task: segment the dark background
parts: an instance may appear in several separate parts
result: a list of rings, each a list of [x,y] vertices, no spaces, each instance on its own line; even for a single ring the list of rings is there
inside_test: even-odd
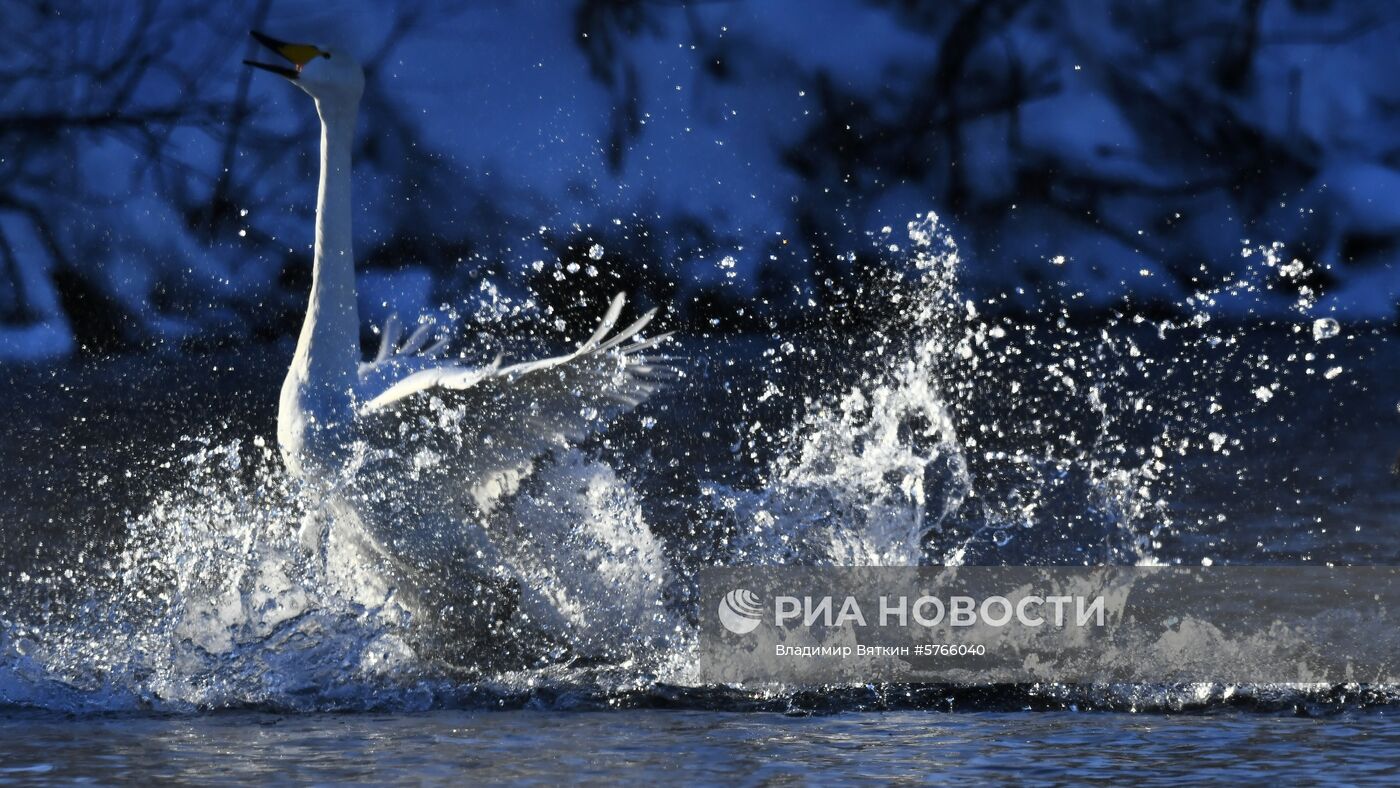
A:
[[[196,349],[286,337],[298,326],[309,278],[318,143],[312,102],[291,87],[239,63],[256,52],[249,28],[350,52],[369,72],[355,151],[357,245],[365,320],[532,294],[542,306],[571,307],[622,288],[671,310],[672,327],[721,331],[783,328],[837,313],[861,284],[904,264],[905,223],[934,210],[962,243],[964,288],[1007,309],[1033,309],[1050,293],[1087,317],[1123,308],[1163,314],[1260,262],[1240,252],[1279,241],[1309,269],[1235,310],[1242,319],[1288,309],[1303,288],[1318,299],[1315,314],[1393,322],[1400,297],[1400,5],[1359,0],[948,0],[538,0],[402,3],[0,1],[0,359],[21,360],[158,347]]]

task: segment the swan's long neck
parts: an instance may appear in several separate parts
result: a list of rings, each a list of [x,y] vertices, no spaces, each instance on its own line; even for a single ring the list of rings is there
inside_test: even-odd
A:
[[[351,158],[356,110],[354,105],[345,106],[317,102],[322,122],[320,176],[318,194],[312,287],[308,310],[299,340],[296,357],[305,362],[310,381],[334,386],[347,394],[359,361],[359,326],[355,286],[352,228],[351,181]]]
[[[295,471],[311,460],[330,460],[337,451],[337,437],[351,420],[352,396],[351,391],[360,358],[352,235],[351,151],[356,113],[355,103],[316,102],[322,123],[320,172],[311,295],[294,357],[283,387],[279,419],[279,442]]]

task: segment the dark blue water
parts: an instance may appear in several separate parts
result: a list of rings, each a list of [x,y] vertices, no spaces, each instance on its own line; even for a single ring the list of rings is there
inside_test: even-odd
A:
[[[549,712],[525,710],[380,715],[374,714],[286,716],[240,713],[188,717],[75,719],[27,716],[0,718],[0,783],[149,782],[156,781],[243,783],[279,780],[408,784],[471,781],[553,784],[563,780],[602,783],[663,779],[689,783],[798,784],[870,780],[969,785],[991,783],[1046,785],[1085,781],[1146,784],[1198,784],[1215,781],[1262,782],[1282,778],[1326,785],[1393,781],[1400,744],[1400,726],[1389,713],[1356,713],[1324,718],[1229,713],[1176,716],[1087,713],[925,712],[849,713],[818,717],[706,711]]]

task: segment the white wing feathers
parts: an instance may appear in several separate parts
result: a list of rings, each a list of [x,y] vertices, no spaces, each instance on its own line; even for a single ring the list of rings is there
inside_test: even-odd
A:
[[[402,326],[396,313],[389,315],[382,330],[380,347],[371,365],[381,364],[395,357],[407,357],[416,355],[422,357],[439,357],[445,348],[448,340],[445,335],[440,337],[429,347],[428,342],[431,337],[432,323],[422,322],[403,343],[398,343],[402,333]]]
[[[366,392],[378,392],[410,373],[441,365],[440,358],[446,347],[449,338],[445,334],[434,340],[431,333],[434,326],[429,322],[420,323],[406,340],[401,341],[403,330],[397,314],[390,314],[381,329],[381,341],[375,357],[358,365],[358,381],[355,392],[363,399]]]
[[[676,375],[669,366],[649,364],[640,354],[670,337],[669,333],[642,340],[636,339],[656,314],[653,309],[622,330],[612,333],[626,300],[621,293],[611,303],[597,330],[571,354],[502,367],[500,358],[480,369],[444,363],[412,373],[367,400],[360,408],[361,421],[371,436],[378,433],[399,457],[426,450],[441,463],[441,472],[472,490],[479,508],[487,509],[531,471],[534,460],[554,448],[579,440],[646,399],[663,381]]]

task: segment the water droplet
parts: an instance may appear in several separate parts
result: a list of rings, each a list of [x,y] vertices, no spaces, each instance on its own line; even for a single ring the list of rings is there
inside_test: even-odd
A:
[[[1337,336],[1340,332],[1340,326],[1337,320],[1330,318],[1319,318],[1314,321],[1312,327],[1314,339],[1319,341],[1331,338]]]

